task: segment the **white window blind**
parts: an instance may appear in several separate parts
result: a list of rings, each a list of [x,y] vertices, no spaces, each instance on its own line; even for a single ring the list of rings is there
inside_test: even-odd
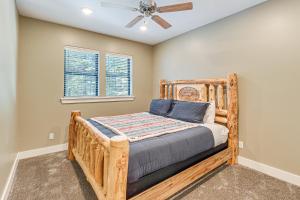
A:
[[[132,94],[131,84],[132,84],[131,76],[132,70],[132,57],[128,56],[119,55],[113,54],[107,54],[106,57],[106,96],[131,96]]]
[[[64,53],[64,97],[71,97],[94,96],[99,96],[99,53],[95,51],[86,50],[82,49],[69,48],[65,48]]]

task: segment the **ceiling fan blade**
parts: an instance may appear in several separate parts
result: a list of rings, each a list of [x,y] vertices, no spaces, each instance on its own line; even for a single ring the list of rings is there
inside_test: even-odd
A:
[[[131,28],[132,27],[136,24],[145,17],[143,15],[139,15],[126,25],[126,28]]]
[[[172,12],[183,11],[188,10],[192,10],[193,8],[193,3],[191,2],[187,2],[189,3],[184,3],[171,5],[167,6],[158,7],[158,11],[159,13]]]
[[[167,29],[171,27],[173,25],[170,24],[162,18],[160,16],[156,15],[155,15],[150,18],[158,24],[165,29]]]
[[[102,7],[112,8],[123,9],[133,11],[138,11],[138,8],[136,8],[129,6],[121,4],[114,3],[108,2],[104,2],[102,1],[100,2]]]

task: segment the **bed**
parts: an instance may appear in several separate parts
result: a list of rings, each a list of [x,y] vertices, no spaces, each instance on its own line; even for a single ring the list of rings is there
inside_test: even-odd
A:
[[[207,124],[195,125],[191,123],[182,122],[151,114],[146,112],[120,116],[114,116],[105,118],[99,117],[84,119],[79,111],[72,111],[69,129],[68,159],[78,162],[99,199],[103,200],[108,199],[166,199],[170,197],[221,165],[226,164],[232,165],[236,163],[238,152],[238,118],[237,75],[234,73],[225,78],[197,80],[160,81],[160,99],[171,99],[177,101],[200,102],[215,102],[215,124]],[[126,124],[138,123],[143,120],[150,122],[157,123],[176,124],[176,129],[170,125],[170,130],[160,129],[151,130],[137,124],[132,132],[126,135],[121,133],[114,122],[124,122],[121,127],[123,131],[127,130]],[[147,132],[148,129],[148,135],[137,136],[132,133]],[[221,131],[223,126],[227,127],[228,135]]]

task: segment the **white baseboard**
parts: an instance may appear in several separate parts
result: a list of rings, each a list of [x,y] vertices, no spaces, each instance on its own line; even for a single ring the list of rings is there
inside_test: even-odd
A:
[[[245,166],[263,173],[276,178],[295,185],[300,186],[300,176],[271,166],[265,164],[240,156],[238,156],[238,163],[241,165]]]
[[[18,158],[18,154],[17,154],[13,164],[11,168],[10,172],[5,185],[1,198],[1,200],[6,200],[8,197],[10,191],[12,187],[13,182],[15,174],[18,164],[19,159]]]
[[[35,149],[21,152],[18,153],[18,159],[24,159],[34,157],[51,153],[53,153],[67,150],[67,143],[66,143],[64,144],[63,144],[51,146],[46,147],[42,148]]]

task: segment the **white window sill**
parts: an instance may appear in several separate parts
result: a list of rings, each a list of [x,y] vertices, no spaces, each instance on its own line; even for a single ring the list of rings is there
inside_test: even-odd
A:
[[[61,103],[64,104],[71,104],[86,103],[90,103],[107,102],[117,102],[128,101],[132,101],[136,98],[133,96],[118,96],[114,97],[67,97],[61,98]]]

